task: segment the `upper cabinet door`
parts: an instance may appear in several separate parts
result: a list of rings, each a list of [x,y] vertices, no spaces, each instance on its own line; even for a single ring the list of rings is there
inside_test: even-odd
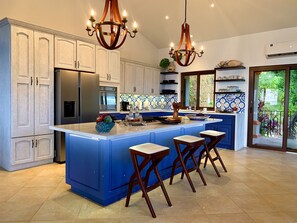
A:
[[[59,68],[72,69],[76,69],[77,65],[76,54],[76,42],[75,40],[67,39],[59,37],[55,37],[55,67]]]
[[[112,50],[112,51],[107,50],[99,46],[96,46],[96,73],[99,74],[100,80],[102,82],[107,82],[120,83],[120,53],[121,52]]]
[[[125,64],[124,62],[120,62],[120,93],[125,93]]]
[[[144,94],[148,94],[149,95],[154,93],[153,86],[153,77],[154,73],[153,72],[153,68],[147,67],[145,67],[144,78],[145,82],[143,86],[143,92]]]
[[[160,93],[160,70],[158,69],[153,69],[153,94],[155,95],[159,95]]]
[[[100,81],[106,82],[109,81],[108,66],[109,63],[108,58],[109,60],[108,52],[107,50],[99,46],[96,46],[96,74],[100,75],[99,76]]]
[[[140,94],[144,93],[143,92],[144,80],[144,66],[140,65],[135,65],[135,89],[136,89],[135,93]],[[145,83],[146,85],[146,82]]]
[[[81,41],[77,41],[77,69],[82,71],[95,72],[95,45],[93,44],[86,43]]]
[[[54,56],[54,40],[53,35],[39,32],[34,32],[34,48],[35,82],[35,135],[42,134],[46,134],[53,133],[53,131],[49,129],[49,126],[54,124],[54,83],[54,66],[53,62]]]
[[[11,108],[11,120],[12,124],[11,133],[12,137],[26,136],[33,135],[34,133],[34,89],[35,80],[34,75],[33,46],[33,31],[23,28],[12,26],[11,29],[11,42],[12,78],[12,83],[11,93],[12,97]]]
[[[110,80],[108,81],[116,83],[120,83],[120,53],[121,52],[112,50],[113,51],[109,51],[109,70]]]

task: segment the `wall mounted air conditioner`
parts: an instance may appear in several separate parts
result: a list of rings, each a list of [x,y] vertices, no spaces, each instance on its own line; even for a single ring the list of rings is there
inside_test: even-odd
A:
[[[295,55],[297,54],[297,41],[292,41],[290,42],[274,43],[266,45],[265,50],[265,54],[267,58],[282,56]]]

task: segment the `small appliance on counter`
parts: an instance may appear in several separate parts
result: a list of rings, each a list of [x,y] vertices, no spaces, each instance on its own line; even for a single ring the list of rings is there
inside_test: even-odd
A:
[[[123,101],[121,103],[121,110],[124,111],[129,111],[129,102]]]

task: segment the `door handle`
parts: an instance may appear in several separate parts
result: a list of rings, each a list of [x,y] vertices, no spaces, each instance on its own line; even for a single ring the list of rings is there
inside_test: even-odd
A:
[[[38,142],[37,138],[35,142],[35,146],[37,149]]]
[[[75,64],[75,68],[77,68],[77,61],[74,61]]]
[[[39,84],[38,79],[38,77],[36,77],[36,85],[38,85]]]
[[[78,60],[77,65],[78,63],[78,69],[80,66],[80,62]]]
[[[33,84],[33,77],[31,75],[31,87]]]
[[[32,148],[34,148],[34,140],[32,138]]]

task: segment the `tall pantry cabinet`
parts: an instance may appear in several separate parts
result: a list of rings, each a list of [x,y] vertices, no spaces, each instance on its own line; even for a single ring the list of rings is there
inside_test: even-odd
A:
[[[53,125],[54,105],[54,91],[53,87],[54,75],[54,66],[53,62],[54,56],[54,40],[53,35],[9,24],[2,21],[0,24],[0,87],[1,91],[0,104],[0,165],[4,168],[11,171],[53,162],[53,131],[49,130],[49,126]]]

